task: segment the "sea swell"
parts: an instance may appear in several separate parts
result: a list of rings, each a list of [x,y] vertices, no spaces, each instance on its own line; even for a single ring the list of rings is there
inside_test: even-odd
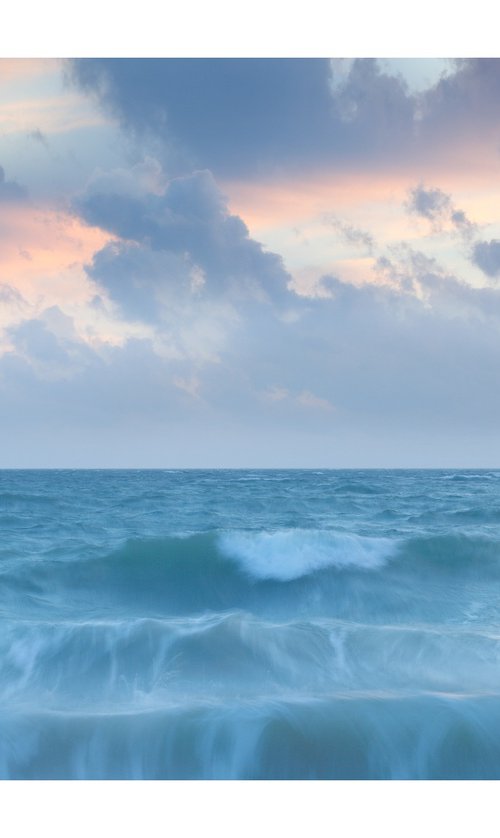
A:
[[[457,697],[473,689],[493,693],[499,690],[500,632],[471,626],[465,630],[452,625],[441,629],[425,623],[413,626],[376,625],[329,618],[270,621],[246,612],[230,612],[185,618],[43,622],[38,620],[6,621],[0,644],[0,698],[3,703],[37,705],[41,700],[53,709],[68,709],[85,703],[94,707],[117,707],[136,700],[163,703],[175,696],[206,697],[207,690],[220,697],[273,695],[315,692],[348,694],[363,690],[454,693]],[[464,667],[468,675],[468,683],[462,681]]]
[[[500,747],[496,733],[500,724],[500,535],[497,473],[318,473],[153,473],[28,475],[23,494],[23,477],[4,478],[0,564],[0,776],[14,778],[324,778],[500,778]]]
[[[172,702],[167,706],[108,712],[52,712],[39,709],[6,712],[0,720],[0,740],[6,744],[0,752],[0,778],[16,779],[320,779],[500,779],[500,742],[488,733],[500,726],[500,704],[497,696],[470,696],[460,700],[433,696],[365,695],[351,698],[299,697],[289,700],[268,699],[235,701]]]
[[[263,532],[247,531],[211,532],[129,540],[105,556],[94,547],[75,557],[76,550],[57,547],[40,557],[26,556],[23,561],[4,562],[0,574],[0,602],[7,614],[12,606],[19,610],[19,596],[24,594],[22,610],[29,617],[52,603],[63,615],[88,608],[94,616],[106,616],[109,609],[126,609],[130,617],[200,614],[240,609],[266,615],[336,616],[361,620],[368,616],[380,622],[400,612],[419,619],[442,617],[468,607],[472,586],[480,586],[483,610],[490,601],[494,585],[500,583],[500,541],[493,537],[453,533],[405,538],[371,537],[338,531],[293,529]]]

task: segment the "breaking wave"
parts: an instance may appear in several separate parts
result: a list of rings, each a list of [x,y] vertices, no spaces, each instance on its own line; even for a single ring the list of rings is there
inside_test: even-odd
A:
[[[0,778],[269,778],[428,778],[500,778],[500,748],[496,733],[500,724],[500,549],[498,473],[374,473],[291,472],[173,473],[35,473],[0,475],[2,539],[0,555]]]

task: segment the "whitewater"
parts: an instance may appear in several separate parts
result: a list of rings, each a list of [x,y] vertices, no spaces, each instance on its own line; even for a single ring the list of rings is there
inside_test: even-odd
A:
[[[406,470],[134,470],[0,471],[0,779],[500,779],[500,471]]]

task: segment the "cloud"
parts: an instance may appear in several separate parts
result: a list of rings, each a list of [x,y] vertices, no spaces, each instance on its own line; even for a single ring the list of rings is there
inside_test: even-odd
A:
[[[342,66],[327,59],[149,59],[145,60],[79,59],[69,63],[68,77],[82,90],[97,97],[106,111],[117,119],[126,132],[145,142],[152,142],[170,171],[183,172],[190,169],[207,167],[218,177],[263,176],[270,172],[320,167],[366,156],[376,159],[392,159],[413,144],[417,98],[410,93],[402,78],[387,72],[376,59],[356,59]]]
[[[449,166],[451,149],[459,164],[480,165],[485,152],[477,152],[486,142],[494,144],[500,125],[497,106],[500,59],[470,59],[451,62],[447,73],[426,88],[410,88],[401,75],[394,74],[382,60],[357,58],[342,62],[323,59],[80,59],[68,63],[68,77],[83,91],[97,98],[106,112],[117,120],[129,137],[136,137],[142,150],[149,144],[171,174],[181,174],[196,168],[209,168],[219,178],[229,180],[313,171],[342,168],[346,165],[363,163],[394,170],[410,159],[419,171],[438,160]]]
[[[471,222],[464,211],[454,206],[450,195],[437,188],[427,188],[420,184],[410,190],[406,207],[409,212],[429,220],[435,232],[441,231],[446,224],[457,231],[465,240],[469,241],[478,229],[477,225]],[[495,239],[488,241],[476,241],[473,245],[472,250],[468,257],[470,261],[482,270],[484,274],[491,278],[496,278],[500,273],[500,241]]]
[[[325,224],[331,227],[347,242],[363,249],[366,253],[371,255],[374,251],[375,247],[375,242],[373,236],[368,232],[339,219],[334,213],[324,213],[322,219]]]
[[[394,151],[402,142],[405,146],[412,143],[414,133],[413,126],[416,98],[410,94],[402,78],[385,72],[376,59],[357,59],[352,61],[348,74],[344,76],[333,98],[334,114],[346,125],[352,129],[344,135],[355,141],[359,150],[380,149],[380,143],[384,142],[389,144],[388,150]],[[369,132],[364,131],[366,126],[370,127]]]
[[[41,381],[73,380],[87,366],[94,361],[94,353],[79,337],[75,330],[73,320],[69,317],[57,305],[46,309],[37,317],[29,317],[5,330],[12,345],[12,350],[7,356],[7,364],[12,357],[23,362],[36,376]]]
[[[47,137],[39,128],[35,128],[27,133],[27,138],[48,148],[49,143]]]
[[[142,464],[186,464],[240,465],[247,451],[269,451],[261,463],[297,463],[298,451],[317,451],[317,462],[332,464],[381,464],[380,451],[389,452],[393,465],[423,456],[428,465],[443,453],[442,440],[479,431],[486,443],[500,423],[500,397],[496,383],[500,354],[500,293],[494,288],[475,289],[450,274],[434,260],[405,246],[378,264],[386,284],[354,286],[330,275],[322,280],[327,295],[320,299],[304,298],[285,292],[295,318],[284,318],[282,302],[255,305],[244,296],[229,302],[187,294],[189,304],[165,309],[161,320],[152,321],[149,336],[128,339],[120,346],[91,347],[80,338],[72,321],[61,312],[48,309],[10,330],[11,348],[0,361],[1,423],[5,432],[19,423],[30,428],[29,439],[44,441],[43,450],[60,451],[61,439],[70,427],[108,464],[130,462],[124,440],[137,439],[133,446]],[[272,456],[265,440],[275,447]]]
[[[407,211],[430,221],[434,230],[438,233],[448,223],[457,231],[466,238],[470,238],[477,228],[467,217],[464,211],[455,207],[452,202],[450,195],[437,188],[426,188],[422,183],[410,190],[406,206]]]
[[[19,323],[31,316],[32,311],[30,306],[17,289],[5,283],[0,283],[0,356],[11,347],[12,349],[11,341],[7,330],[15,324]]]
[[[15,203],[23,201],[27,198],[27,191],[15,181],[6,180],[5,172],[2,166],[0,166],[0,202],[11,202]]]
[[[471,261],[477,265],[488,277],[495,278],[500,275],[500,240],[495,239],[488,241],[477,242],[474,246],[471,258]]]
[[[0,300],[3,304],[10,305],[15,305],[22,306],[25,302],[22,296],[17,289],[5,284],[0,283]]]
[[[422,176],[421,161],[456,148],[478,85],[482,92],[477,107],[488,129],[497,123],[492,100],[497,64],[458,63],[448,79],[417,95],[373,60],[350,60],[337,79],[329,61],[105,61],[97,58],[72,64],[76,83],[93,93],[148,156],[133,165],[96,172],[73,202],[74,233],[62,224],[67,248],[47,282],[54,218],[39,228],[40,249],[27,236],[9,235],[16,259],[7,278],[13,289],[21,266],[31,280],[28,305],[8,289],[3,292],[11,311],[0,365],[3,434],[19,430],[43,451],[59,451],[66,428],[78,429],[78,441],[105,454],[123,442],[121,464],[128,464],[131,433],[138,452],[148,451],[141,464],[169,465],[169,457],[191,457],[190,464],[206,465],[209,450],[217,465],[238,465],[257,436],[262,449],[293,452],[280,463],[295,464],[296,451],[314,451],[332,467],[360,457],[364,465],[383,463],[382,451],[396,451],[396,464],[406,464],[417,439],[430,460],[441,454],[440,444],[455,434],[462,440],[454,451],[464,451],[467,437],[490,441],[500,423],[500,395],[496,383],[500,354],[500,294],[496,287],[474,288],[435,259],[405,244],[382,250],[368,232],[340,217],[334,199],[321,205],[337,210],[324,220],[345,242],[377,256],[374,279],[370,260],[360,260],[356,286],[347,282],[339,262],[320,279],[321,294],[314,298],[296,295],[283,260],[252,237],[243,219],[232,211],[215,178],[260,176],[279,169],[284,179],[300,170],[303,184],[314,167],[317,184],[325,165],[357,173],[378,190],[387,167],[416,160],[414,173],[387,198],[388,215],[400,207],[402,189]],[[471,236],[475,226],[449,193],[420,182],[409,193],[407,209],[437,230]],[[498,240],[474,244],[473,259],[490,277],[498,275]],[[351,193],[372,220],[379,204]],[[70,275],[66,268],[70,255],[81,265]],[[56,297],[59,308],[41,299],[45,290]],[[452,131],[441,118],[441,110],[452,114]],[[12,183],[3,177],[0,188],[12,195]],[[48,268],[39,268],[46,247]],[[328,250],[332,238],[320,232]],[[488,75],[482,91],[480,73]]]
[[[233,301],[243,298],[257,304],[284,299],[289,277],[279,256],[269,252],[251,238],[243,221],[228,210],[226,201],[209,171],[197,171],[188,176],[171,179],[164,188],[154,192],[118,172],[111,176],[97,177],[74,203],[75,210],[86,222],[119,236],[121,241],[110,244],[95,255],[87,270],[91,278],[103,286],[129,316],[133,314],[147,320],[156,320],[163,310],[188,297],[222,298]]]
[[[152,249],[134,242],[113,242],[96,253],[87,268],[88,275],[119,304],[126,318],[155,322],[161,319],[165,313],[164,309],[190,291],[190,262],[179,255],[166,251]]]
[[[500,80],[500,59],[495,58],[454,59],[455,71],[443,76],[436,85],[425,92],[420,104],[422,130],[433,134],[436,140],[442,137],[457,138],[457,129],[465,135],[478,134],[490,129],[498,127],[499,118],[498,111],[498,91]]]
[[[330,63],[324,59],[142,59],[126,60],[86,59],[73,61],[70,66],[70,76],[84,91],[95,92],[105,106],[126,129],[144,136],[152,135],[161,140],[165,155],[173,165],[176,161],[184,170],[199,167],[208,167],[218,173],[257,169],[279,155],[293,160],[311,152],[322,155],[331,138],[331,129],[325,134],[331,102],[329,86]]]
[[[439,189],[426,189],[422,184],[410,190],[409,199],[407,205],[409,211],[435,222],[442,219],[443,215],[449,216],[451,210],[451,203],[450,196],[446,194]]]

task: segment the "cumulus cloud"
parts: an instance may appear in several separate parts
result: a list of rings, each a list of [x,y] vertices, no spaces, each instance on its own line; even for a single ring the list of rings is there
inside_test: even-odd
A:
[[[448,215],[451,210],[451,203],[450,196],[446,194],[439,189],[427,189],[421,184],[411,190],[407,206],[410,212],[413,212],[434,222],[441,219],[443,215]]]
[[[473,249],[471,259],[489,278],[497,278],[500,274],[500,240],[495,239],[488,241],[477,242]]]
[[[410,190],[406,206],[407,211],[430,221],[435,231],[440,231],[444,225],[448,224],[466,238],[470,238],[476,230],[476,225],[469,220],[464,211],[454,206],[450,195],[437,188],[426,188],[422,183]]]
[[[72,318],[68,317],[58,306],[51,306],[36,316],[31,315],[19,322],[10,326],[5,330],[11,344],[11,349],[6,357],[7,365],[12,357],[24,363],[40,381],[72,380],[87,366],[93,363],[95,354],[76,332]]]
[[[120,237],[120,242],[110,244],[96,254],[88,270],[90,276],[105,288],[127,313],[150,321],[158,318],[162,311],[187,296],[217,297],[232,301],[242,298],[257,304],[284,299],[289,278],[280,256],[266,251],[259,243],[250,238],[247,227],[239,217],[229,213],[226,201],[209,171],[197,171],[188,176],[171,179],[162,191],[153,193],[135,182],[132,188],[127,178],[119,173],[109,176],[96,178],[75,202],[75,210],[89,224],[98,226]]]

